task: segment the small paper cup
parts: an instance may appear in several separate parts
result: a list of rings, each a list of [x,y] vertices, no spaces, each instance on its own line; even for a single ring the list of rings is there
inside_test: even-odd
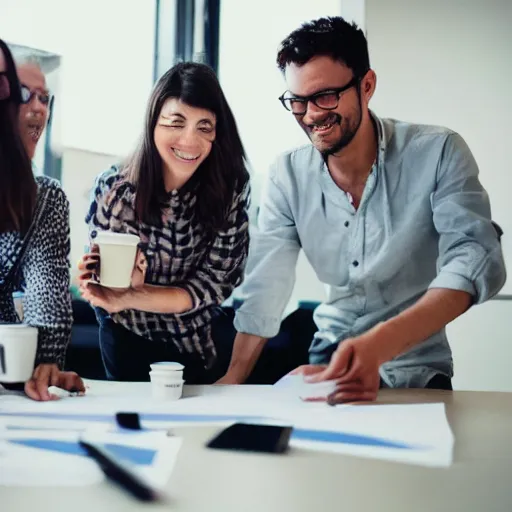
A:
[[[162,400],[177,400],[182,397],[183,385],[184,380],[178,381],[170,381],[163,379],[158,378],[151,381],[152,390],[152,394],[155,399]]]
[[[100,270],[99,281],[101,285],[108,287],[124,289],[129,288],[131,284],[131,279],[137,252],[137,248],[140,241],[139,236],[131,234],[110,232],[111,231],[99,231],[94,242],[98,244],[100,253]]]

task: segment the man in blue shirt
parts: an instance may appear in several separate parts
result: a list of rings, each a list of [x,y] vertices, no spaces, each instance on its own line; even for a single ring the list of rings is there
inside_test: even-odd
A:
[[[361,30],[338,17],[316,20],[302,26],[283,41],[277,60],[288,87],[280,99],[310,139],[312,143],[279,156],[270,170],[260,209],[258,228],[252,239],[246,278],[242,291],[244,301],[235,318],[237,334],[230,366],[219,383],[241,383],[248,377],[267,339],[278,331],[282,313],[292,293],[298,254],[302,248],[320,280],[328,286],[328,299],[315,310],[314,318],[318,329],[310,349],[310,365],[298,369],[313,381],[336,379],[336,391],[328,398],[331,403],[359,400],[375,400],[379,387],[438,387],[451,389],[452,357],[444,327],[471,306],[489,299],[501,289],[507,276],[499,240],[492,223],[488,196],[479,181],[477,164],[461,136],[447,128],[412,124],[378,117],[368,107],[376,87],[376,74],[370,67],[366,37]]]

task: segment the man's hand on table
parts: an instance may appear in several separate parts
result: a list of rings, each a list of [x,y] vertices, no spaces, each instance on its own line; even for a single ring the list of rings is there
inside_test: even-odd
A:
[[[293,374],[304,374],[306,382],[315,383],[326,381],[336,381],[336,390],[323,399],[332,405],[342,403],[362,401],[375,401],[380,385],[379,367],[384,361],[379,349],[382,342],[374,332],[369,331],[358,337],[342,341],[332,356],[329,365],[306,365],[294,370]]]
[[[59,399],[58,397],[49,393],[48,387],[53,386],[69,391],[75,391],[79,393],[85,393],[85,385],[79,375],[74,372],[60,371],[56,364],[41,364],[36,367],[30,380],[25,383],[24,390],[27,396],[32,399],[38,401],[46,401]]]

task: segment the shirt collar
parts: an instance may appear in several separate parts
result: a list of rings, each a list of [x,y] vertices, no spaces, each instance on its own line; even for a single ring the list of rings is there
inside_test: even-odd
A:
[[[393,123],[386,123],[371,110],[370,109],[370,114],[377,128],[378,146],[378,160],[383,163],[386,150],[388,145],[392,138],[393,134]]]

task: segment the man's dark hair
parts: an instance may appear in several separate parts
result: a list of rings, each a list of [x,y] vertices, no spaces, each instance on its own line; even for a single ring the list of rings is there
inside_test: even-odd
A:
[[[354,23],[350,24],[341,17],[325,17],[305,23],[282,41],[277,57],[277,65],[283,72],[288,64],[293,63],[302,66],[315,56],[328,56],[341,62],[351,69],[356,77],[362,78],[370,68],[367,40],[362,30]]]

